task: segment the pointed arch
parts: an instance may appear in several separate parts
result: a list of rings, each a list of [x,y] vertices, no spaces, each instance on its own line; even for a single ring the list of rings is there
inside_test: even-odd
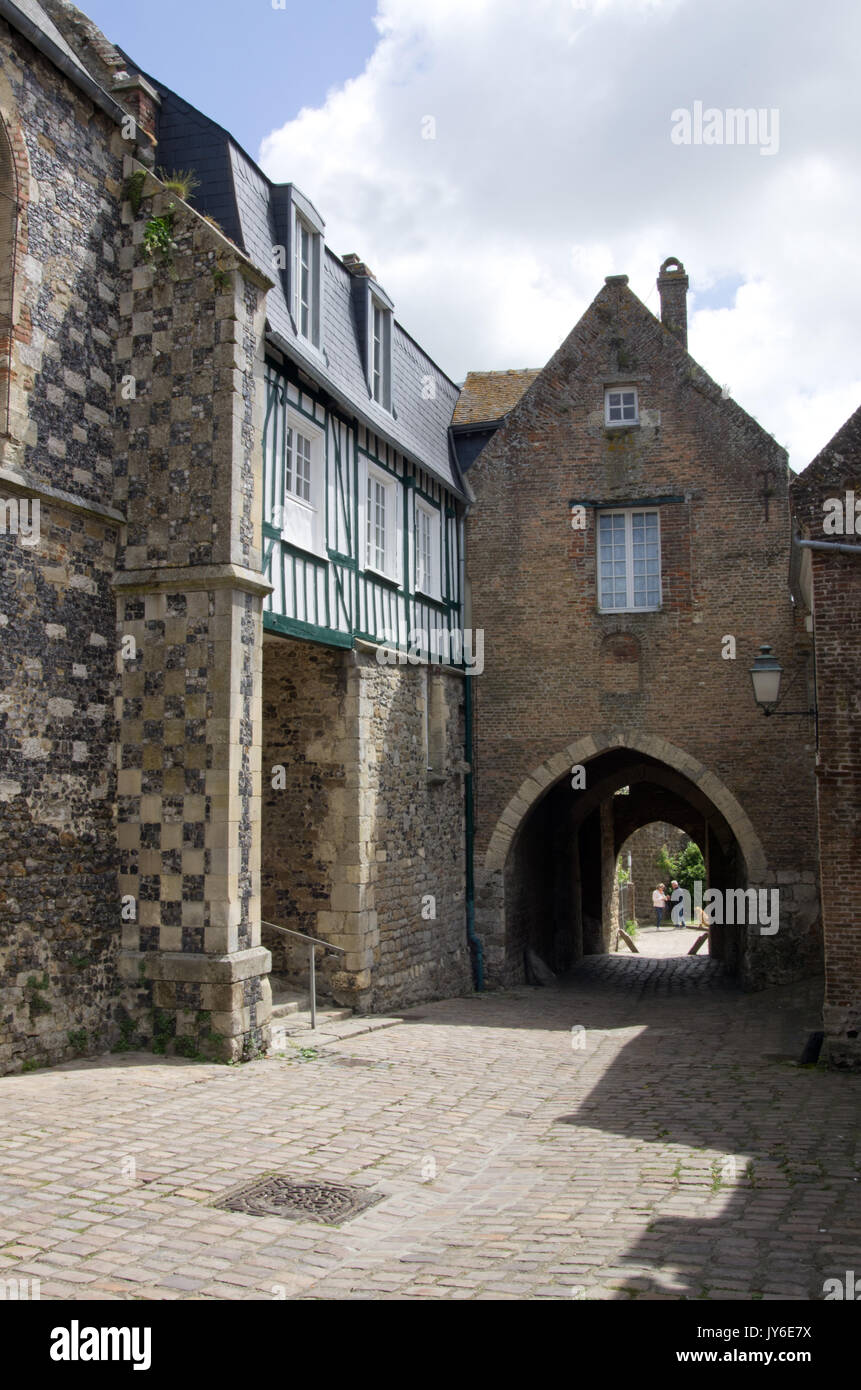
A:
[[[626,731],[583,736],[533,770],[521,785],[500,816],[491,836],[485,856],[484,867],[489,873],[504,868],[509,849],[523,821],[546,792],[577,764],[584,764],[599,755],[618,748],[626,748],[659,760],[690,780],[722,815],[732,830],[745,861],[749,877],[754,882],[763,882],[768,868],[762,844],[746,812],[725,785],[697,759],[657,735]]]

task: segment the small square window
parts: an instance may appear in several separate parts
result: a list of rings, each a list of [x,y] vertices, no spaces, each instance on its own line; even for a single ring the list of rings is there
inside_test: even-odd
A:
[[[638,401],[636,388],[613,388],[605,390],[605,424],[610,425],[628,425],[638,423]]]

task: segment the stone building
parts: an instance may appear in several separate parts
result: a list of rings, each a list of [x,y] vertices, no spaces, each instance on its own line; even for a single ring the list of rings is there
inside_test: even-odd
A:
[[[119,906],[114,715],[115,675],[115,600],[111,585],[124,517],[114,498],[114,390],[120,283],[121,210],[124,156],[140,147],[121,136],[125,110],[88,69],[43,8],[27,2],[0,11],[0,189],[2,195],[3,434],[0,440],[0,501],[4,505],[0,565],[0,972],[0,1071],[67,1055],[104,1037],[118,999]]]
[[[861,409],[857,410],[792,485],[791,496],[797,536],[793,554],[793,589],[814,633],[818,748],[817,764],[818,826],[825,963],[824,1031],[826,1053],[830,1064],[858,1069],[861,1065],[861,929],[858,910],[861,888],[861,591]],[[804,709],[803,693],[791,687],[785,674],[778,708]],[[783,652],[774,650],[783,665]]]
[[[66,0],[28,1],[0,19],[0,172],[6,253],[0,278],[9,411],[2,463],[2,868],[3,922],[0,940],[0,1064],[5,1071],[119,1044],[242,1059],[267,1046],[272,970],[298,980],[304,964],[263,919],[340,947],[327,988],[360,1009],[469,989],[472,975],[464,921],[464,670],[460,613],[463,493],[447,435],[457,389],[397,322],[391,300],[360,260],[331,253],[318,211],[294,185],[273,186],[227,133],[140,71]],[[153,173],[182,168],[196,172],[193,191]]]
[[[0,343],[5,433],[0,438],[0,1072],[133,1045],[240,1060],[267,1048],[272,985],[303,983],[309,934],[336,948],[318,957],[325,991],[361,1011],[431,998],[521,979],[527,945],[559,969],[608,946],[615,923],[614,866],[620,849],[660,821],[700,843],[713,888],[779,890],[778,931],[730,922],[714,929],[714,947],[749,986],[794,978],[820,964],[813,721],[761,718],[746,671],[761,642],[771,642],[797,692],[812,684],[812,636],[789,594],[790,525],[786,455],[686,354],[685,270],[668,262],[660,274],[661,323],[614,276],[543,370],[472,374],[461,392],[399,323],[391,297],[359,257],[328,248],[322,214],[294,184],[273,185],[229,134],[119,52],[68,0],[0,1]],[[857,953],[831,888],[830,1021],[838,1061],[852,1050],[857,1019]],[[841,655],[823,614],[842,603],[837,592],[816,606],[819,685],[835,669],[834,743],[846,736]],[[820,824],[854,794],[837,763],[820,787]],[[812,602],[826,562],[810,551],[806,584]],[[830,883],[840,880],[848,838],[829,862]],[[193,190],[164,173],[192,169]]]
[[[484,942],[490,979],[507,982],[522,978],[524,948],[533,948],[558,970],[609,945],[615,924],[614,872],[618,851],[633,832],[658,819],[679,827],[702,847],[710,886],[725,895],[726,920],[712,930],[713,949],[749,987],[794,978],[821,967],[812,724],[763,719],[752,698],[748,669],[762,642],[771,642],[801,686],[811,679],[811,643],[789,594],[790,527],[787,456],[768,434],[712,381],[686,351],[686,271],[670,259],[659,274],[660,321],[635,297],[624,275],[611,276],[544,370],[470,374],[454,413],[454,434],[471,501],[466,531],[472,625],[485,631],[485,671],[475,685],[475,758],[478,788],[475,833],[476,927]],[[779,924],[738,922],[739,890],[779,890]]]

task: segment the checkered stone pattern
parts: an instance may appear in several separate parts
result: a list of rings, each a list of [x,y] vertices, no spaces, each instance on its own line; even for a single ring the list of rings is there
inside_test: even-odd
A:
[[[259,821],[260,749],[253,744],[255,702],[259,700],[260,619],[254,596],[225,588],[185,592],[154,592],[121,598],[118,640],[119,807],[120,893],[135,900],[136,919],[122,922],[122,948],[126,952],[178,953],[219,957],[260,947],[259,869],[255,868],[255,838]],[[191,995],[174,980],[155,981],[153,1001],[156,1008],[224,1014],[239,1009],[253,1032],[262,1031],[269,1003],[260,981],[253,978],[234,983],[226,995],[222,982],[201,980]],[[123,659],[123,641],[134,638],[135,658]],[[193,1019],[177,1016],[177,1032],[192,1031]]]
[[[122,378],[134,385],[127,400],[120,394],[117,415],[117,497],[127,512],[126,543],[117,563],[118,816],[121,863],[120,893],[136,901],[134,920],[123,920],[121,970],[134,991],[137,1015],[155,1010],[154,1033],[192,1045],[215,1038],[221,1054],[233,1058],[255,1055],[266,1044],[271,992],[266,978],[271,958],[260,942],[260,749],[262,660],[261,504],[261,396],[265,278],[196,213],[155,188],[137,218],[126,204],[118,356]],[[167,215],[174,217],[171,266],[148,262],[141,245],[146,217]]]
[[[204,885],[221,866],[206,843],[208,809],[207,770],[215,771],[212,745],[207,745],[207,678],[216,661],[211,622],[216,594],[205,591],[194,593],[154,593],[123,599],[118,646],[120,687],[117,714],[121,735],[119,754],[121,873],[121,892],[138,899],[137,921],[123,925],[123,948],[138,950],[196,951],[226,949],[226,937],[205,936],[212,923]],[[137,654],[134,659],[123,659],[122,642],[133,637]]]

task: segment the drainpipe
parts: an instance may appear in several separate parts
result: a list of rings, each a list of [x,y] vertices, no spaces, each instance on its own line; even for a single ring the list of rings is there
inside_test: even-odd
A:
[[[473,736],[472,675],[465,673],[465,735],[464,758],[469,770],[465,775],[465,809],[466,901],[467,938],[472,960],[475,990],[481,992],[484,988],[484,961],[482,944],[475,931],[474,842]],[[464,519],[462,514],[458,520],[460,603],[462,631],[462,642],[465,646],[465,635],[463,631],[463,621],[465,613],[465,574]]]
[[[853,545],[835,542],[810,540],[794,537],[793,542],[798,548],[825,551],[833,551],[838,553],[857,554],[861,553],[861,545]]]

